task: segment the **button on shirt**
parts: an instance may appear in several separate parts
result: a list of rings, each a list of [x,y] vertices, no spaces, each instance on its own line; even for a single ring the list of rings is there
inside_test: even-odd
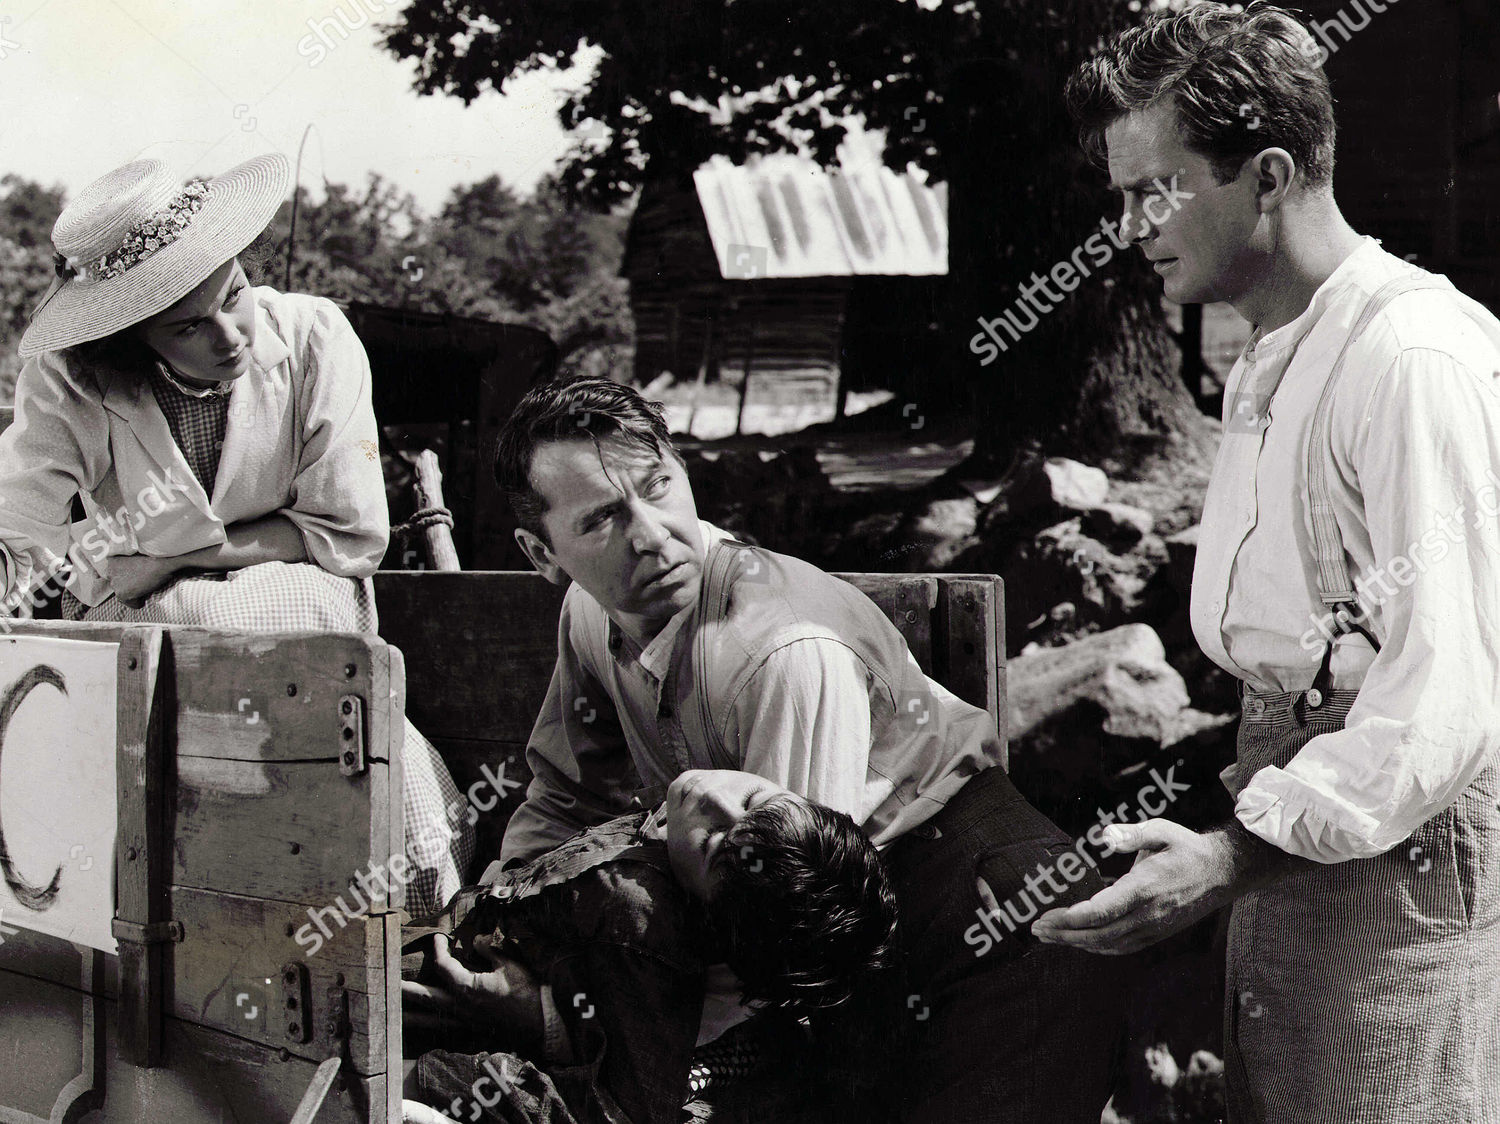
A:
[[[1333,397],[1329,481],[1349,569],[1381,651],[1356,634],[1339,637],[1331,668],[1334,688],[1360,690],[1343,730],[1314,737],[1286,766],[1261,769],[1239,793],[1235,814],[1249,830],[1287,851],[1328,863],[1370,856],[1389,849],[1456,799],[1500,744],[1500,324],[1476,302],[1455,292],[1426,290],[1398,297],[1352,344]],[[1193,582],[1191,620],[1198,643],[1216,664],[1262,691],[1302,691],[1312,682],[1333,627],[1317,587],[1306,478],[1309,429],[1322,388],[1367,298],[1385,282],[1413,269],[1368,239],[1325,281],[1302,316],[1253,343],[1236,364],[1225,387],[1224,436],[1206,497]]]

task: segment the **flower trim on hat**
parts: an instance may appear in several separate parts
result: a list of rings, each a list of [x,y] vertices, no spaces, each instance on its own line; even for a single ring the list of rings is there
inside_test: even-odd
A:
[[[206,201],[209,188],[207,180],[197,179],[192,181],[165,207],[131,228],[117,247],[91,262],[82,264],[68,263],[82,279],[92,281],[108,280],[118,276],[179,238]]]

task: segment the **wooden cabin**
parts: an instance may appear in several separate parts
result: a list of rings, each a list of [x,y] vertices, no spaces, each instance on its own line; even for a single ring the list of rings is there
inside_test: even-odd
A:
[[[744,395],[750,377],[824,381],[844,390],[870,385],[900,388],[902,379],[912,380],[936,330],[938,289],[947,273],[946,185],[927,183],[918,172],[897,174],[872,157],[830,172],[809,159],[785,154],[753,157],[743,166],[715,156],[689,176],[651,180],[644,188],[629,231],[622,273],[629,281],[637,334],[635,381],[644,386],[668,371],[678,380],[737,381]]]

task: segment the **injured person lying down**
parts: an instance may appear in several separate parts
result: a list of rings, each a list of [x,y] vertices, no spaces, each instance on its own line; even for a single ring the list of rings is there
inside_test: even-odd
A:
[[[897,908],[880,856],[852,820],[751,773],[694,769],[675,778],[661,806],[594,826],[526,866],[487,870],[480,885],[463,890],[441,915],[403,931],[405,1042],[421,1052],[405,1083],[407,1121],[484,1120],[651,1122],[690,1118],[731,1116],[708,1106],[737,1103],[752,1090],[758,1106],[785,1097],[787,1109],[774,1118],[829,1118],[809,1101],[815,1080],[788,1075],[809,1057],[802,1016],[845,1006],[857,988],[892,977]],[[728,1030],[704,1010],[705,980],[730,972],[753,1016]]]

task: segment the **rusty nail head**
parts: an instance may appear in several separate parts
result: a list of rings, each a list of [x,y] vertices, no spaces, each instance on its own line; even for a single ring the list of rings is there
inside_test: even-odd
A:
[[[130,670],[135,670],[138,665],[138,661],[136,657],[132,656],[127,658],[127,668]]]
[[[286,692],[289,697],[294,697],[297,693],[297,688],[295,683],[291,683],[287,685]]]
[[[344,671],[347,678],[354,678],[357,672],[357,668],[355,664],[351,663],[346,665]]]
[[[125,856],[126,860],[131,862],[136,861],[138,854],[137,847],[131,846],[126,849]]]

